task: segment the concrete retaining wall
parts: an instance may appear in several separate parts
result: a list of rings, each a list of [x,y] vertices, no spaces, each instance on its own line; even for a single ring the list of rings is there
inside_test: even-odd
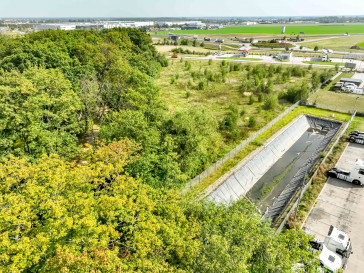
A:
[[[310,126],[307,116],[302,116],[298,119],[272,140],[258,153],[242,167],[236,171],[222,184],[210,194],[207,198],[217,203],[222,203],[234,201],[245,195],[254,185],[273,165],[302,135]]]

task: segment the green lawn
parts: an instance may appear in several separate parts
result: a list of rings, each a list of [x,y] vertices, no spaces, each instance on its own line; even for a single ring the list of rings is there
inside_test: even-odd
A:
[[[364,37],[362,36],[356,36],[352,37],[348,37],[338,38],[327,39],[316,41],[300,43],[299,45],[313,49],[317,45],[319,49],[331,49],[337,51],[347,51],[351,50],[351,47],[357,45],[361,46],[359,45],[361,44],[363,48],[364,46]]]
[[[245,58],[241,57],[243,58],[233,57],[217,57],[217,59],[232,59],[236,60],[249,61],[260,61],[263,59],[255,58]]]
[[[305,35],[334,34],[343,34],[347,32],[353,34],[364,33],[364,24],[355,24],[349,25],[339,24],[337,25],[331,24],[327,25],[290,26],[286,26],[285,35],[295,34],[296,35],[303,31]],[[229,27],[213,30],[181,30],[173,31],[173,33],[180,34],[223,34],[246,33],[251,33],[274,34],[281,34],[282,26],[259,26],[251,26]],[[163,33],[167,34],[171,31],[161,31],[157,33]]]
[[[329,91],[332,85],[333,85],[337,82],[342,78],[351,78],[354,73],[343,73],[338,77],[330,84],[324,88],[318,91],[307,100],[311,103],[315,103],[319,107],[326,108],[330,108],[331,110],[345,112],[352,112],[355,104],[356,98],[359,97],[356,104],[356,108],[359,112],[364,113],[364,96],[362,95],[343,93],[333,91]]]
[[[358,46],[364,48],[364,42],[363,42],[359,44],[358,45]]]
[[[332,65],[335,66],[336,64],[340,66],[345,66],[345,63],[335,62],[324,62],[308,61],[303,61],[303,63],[310,64],[328,65]]]

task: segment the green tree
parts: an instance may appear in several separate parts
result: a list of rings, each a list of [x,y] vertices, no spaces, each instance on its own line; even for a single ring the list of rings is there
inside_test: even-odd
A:
[[[138,270],[152,272],[175,272],[180,268],[186,268],[195,259],[200,243],[196,238],[198,231],[198,226],[194,218],[184,213],[183,204],[173,193],[160,190],[154,190],[129,176],[123,169],[133,160],[133,154],[139,147],[128,140],[124,139],[106,146],[101,143],[99,148],[90,153],[89,162],[85,165],[76,165],[65,162],[55,155],[43,156],[35,165],[26,160],[12,157],[0,165],[1,181],[0,216],[1,214],[0,267],[2,272],[22,272],[26,271],[75,272],[134,272]]]
[[[84,126],[84,122],[82,116],[83,106],[81,101],[77,95],[72,89],[71,83],[65,79],[60,70],[37,68],[32,68],[21,74],[15,71],[11,72],[0,72],[0,129],[0,138],[1,143],[0,148],[3,157],[10,153],[21,156],[27,155],[32,156],[38,156],[44,153],[47,154],[56,153],[69,158],[76,155],[78,148],[78,135],[82,133]]]
[[[277,97],[273,95],[270,94],[266,96],[264,102],[263,108],[266,110],[271,110],[276,108],[278,103]]]

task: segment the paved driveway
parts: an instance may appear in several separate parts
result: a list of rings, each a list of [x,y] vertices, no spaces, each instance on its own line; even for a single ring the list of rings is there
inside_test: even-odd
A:
[[[350,256],[345,273],[364,273],[364,188],[347,182],[332,178],[329,178],[320,195],[315,206],[310,213],[302,229],[306,232],[315,235],[316,238],[323,241],[328,231],[331,224],[347,233],[352,241],[353,254]],[[350,143],[345,150],[342,156],[338,162],[337,167],[348,170],[351,170],[356,158],[364,159],[364,145]]]

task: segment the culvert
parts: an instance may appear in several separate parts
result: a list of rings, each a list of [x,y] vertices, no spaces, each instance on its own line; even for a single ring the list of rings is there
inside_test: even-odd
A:
[[[319,159],[321,154],[326,148],[340,129],[342,123],[331,120],[308,115],[303,115],[286,127],[283,131],[267,144],[257,153],[238,169],[233,172],[228,178],[209,194],[207,198],[217,203],[228,203],[237,200],[242,197],[248,196],[250,200],[256,203],[262,212],[265,212],[265,218],[271,218],[274,222],[290,201],[302,184],[306,171],[310,171]]]

